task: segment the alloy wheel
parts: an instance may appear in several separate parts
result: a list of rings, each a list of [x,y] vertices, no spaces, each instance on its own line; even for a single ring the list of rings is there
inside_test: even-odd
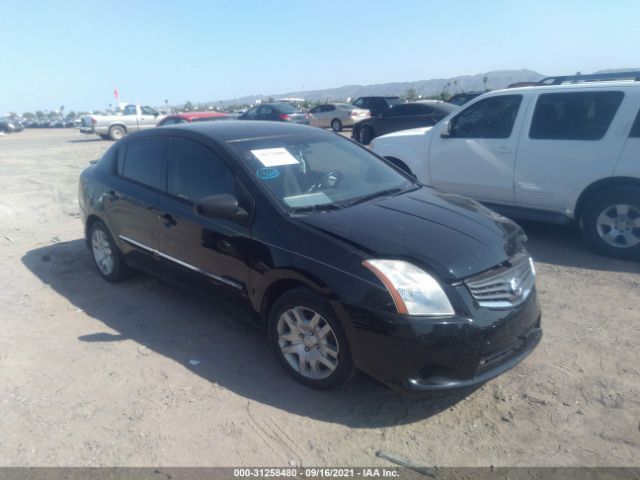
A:
[[[278,345],[285,359],[295,371],[307,378],[315,380],[326,378],[332,374],[338,366],[339,345],[334,331],[322,315],[310,308],[301,306],[297,306],[287,310],[278,318],[277,325]]]
[[[105,275],[109,275],[113,272],[114,266],[114,258],[110,243],[106,233],[103,230],[97,229],[93,231],[92,240],[92,251],[97,266],[101,273]]]
[[[610,246],[618,248],[629,248],[634,247],[640,244],[640,210],[633,206],[626,204],[615,204],[606,207],[599,215],[596,222],[597,231],[601,239]]]

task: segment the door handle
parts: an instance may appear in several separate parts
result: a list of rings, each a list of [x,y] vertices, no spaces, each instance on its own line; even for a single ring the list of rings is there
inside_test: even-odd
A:
[[[177,224],[177,222],[174,217],[170,214],[168,213],[164,213],[166,214],[158,214],[157,216],[157,220],[163,222],[166,228],[167,227],[173,226]]]
[[[497,147],[496,151],[500,153],[512,153],[512,149],[506,146],[500,146],[498,147]]]

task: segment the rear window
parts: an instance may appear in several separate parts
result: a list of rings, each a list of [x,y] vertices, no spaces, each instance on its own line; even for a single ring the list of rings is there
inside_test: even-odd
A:
[[[162,190],[163,160],[167,143],[164,138],[149,138],[135,141],[128,144],[123,159],[119,159],[118,172],[124,177],[150,187]]]
[[[287,114],[296,112],[296,108],[289,104],[280,104],[276,106],[277,110],[282,113],[287,113]]]
[[[632,137],[639,138],[640,136],[640,110],[637,115],[629,136]]]
[[[537,100],[529,135],[533,139],[570,140],[598,140],[604,137],[625,95],[619,91],[575,92],[542,94]]]

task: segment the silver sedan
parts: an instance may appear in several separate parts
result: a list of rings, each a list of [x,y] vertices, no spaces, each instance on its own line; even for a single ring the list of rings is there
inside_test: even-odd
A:
[[[341,131],[343,127],[351,127],[358,122],[369,118],[370,114],[369,110],[359,108],[353,105],[344,103],[332,103],[316,106],[309,111],[309,115],[310,125],[323,128],[330,128],[336,132]]]

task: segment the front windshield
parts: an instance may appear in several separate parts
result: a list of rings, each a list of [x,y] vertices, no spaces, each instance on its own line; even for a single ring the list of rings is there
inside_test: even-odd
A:
[[[250,171],[278,202],[289,211],[334,208],[341,208],[378,195],[397,193],[412,187],[414,183],[366,150],[339,136],[313,132],[304,134],[232,141],[228,142],[229,146],[239,154]]]

